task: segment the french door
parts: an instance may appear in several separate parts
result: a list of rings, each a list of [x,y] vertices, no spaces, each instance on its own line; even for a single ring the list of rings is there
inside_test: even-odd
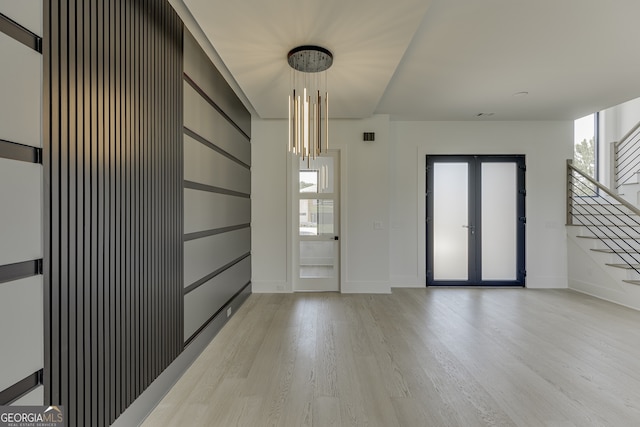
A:
[[[427,206],[427,286],[525,286],[525,157],[519,156],[427,156],[426,202]]]

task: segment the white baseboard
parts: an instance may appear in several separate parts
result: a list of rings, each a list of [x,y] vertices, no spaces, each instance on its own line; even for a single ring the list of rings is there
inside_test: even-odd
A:
[[[343,282],[341,288],[341,293],[355,293],[378,294],[391,294],[391,289],[389,282],[361,281],[351,281],[349,282]]]
[[[537,289],[564,289],[568,288],[567,277],[565,276],[526,276],[526,288]]]
[[[390,279],[390,284],[391,288],[421,288],[426,287],[426,281],[422,280],[417,276],[392,276]]]
[[[290,284],[286,282],[280,281],[252,281],[253,293],[289,293],[294,292]]]
[[[613,294],[613,296],[605,291],[600,287],[589,284],[582,282],[571,282],[569,288],[571,290],[580,293],[618,305],[620,305],[640,312],[640,304],[631,304],[623,298],[621,298],[617,295]]]
[[[625,307],[640,311],[640,303],[638,303],[637,295],[631,295],[625,292],[614,289],[613,287],[609,288],[600,284],[587,283],[577,280],[572,280],[569,284],[569,289],[587,295]],[[631,288],[636,285],[629,285],[629,288]]]
[[[380,294],[387,294],[391,293],[391,288],[388,282],[378,281],[351,281],[349,282],[343,282],[341,286],[341,293],[357,293]],[[292,293],[293,291],[291,285],[285,282],[275,281],[252,281],[252,293]]]

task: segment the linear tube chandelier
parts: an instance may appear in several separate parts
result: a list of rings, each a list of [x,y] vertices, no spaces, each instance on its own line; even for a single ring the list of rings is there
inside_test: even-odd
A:
[[[329,128],[327,77],[326,71],[333,64],[333,54],[328,50],[318,46],[303,45],[292,49],[286,57],[291,68],[291,92],[289,96],[288,109],[289,138],[288,147],[289,151],[299,156],[304,160],[314,159],[324,151],[328,150],[329,142],[328,134]]]

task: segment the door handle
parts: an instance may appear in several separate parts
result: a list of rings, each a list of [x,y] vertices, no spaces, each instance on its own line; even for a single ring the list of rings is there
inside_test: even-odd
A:
[[[466,228],[470,230],[471,234],[474,234],[475,226],[471,225],[462,225],[463,228]]]

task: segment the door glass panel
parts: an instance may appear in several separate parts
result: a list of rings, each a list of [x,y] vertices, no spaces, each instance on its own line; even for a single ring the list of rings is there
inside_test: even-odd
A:
[[[517,165],[513,163],[482,163],[481,203],[482,233],[482,280],[517,280],[517,190],[516,186],[517,178]]]
[[[300,180],[299,185],[300,193],[317,193],[318,171],[316,170],[300,170]]]
[[[329,241],[300,241],[300,263],[299,268],[300,274],[300,278],[332,278],[335,276],[334,255],[334,240]]]
[[[311,199],[301,199],[299,209],[299,230],[300,236],[311,236],[334,235],[334,221],[333,200]]]
[[[299,177],[300,193],[334,193],[333,157],[318,157],[315,159],[310,159],[300,160],[300,172]]]
[[[433,194],[434,199],[433,230],[433,255],[434,261],[433,276],[435,280],[468,280],[468,250],[469,240],[468,217],[468,163],[434,163]]]

